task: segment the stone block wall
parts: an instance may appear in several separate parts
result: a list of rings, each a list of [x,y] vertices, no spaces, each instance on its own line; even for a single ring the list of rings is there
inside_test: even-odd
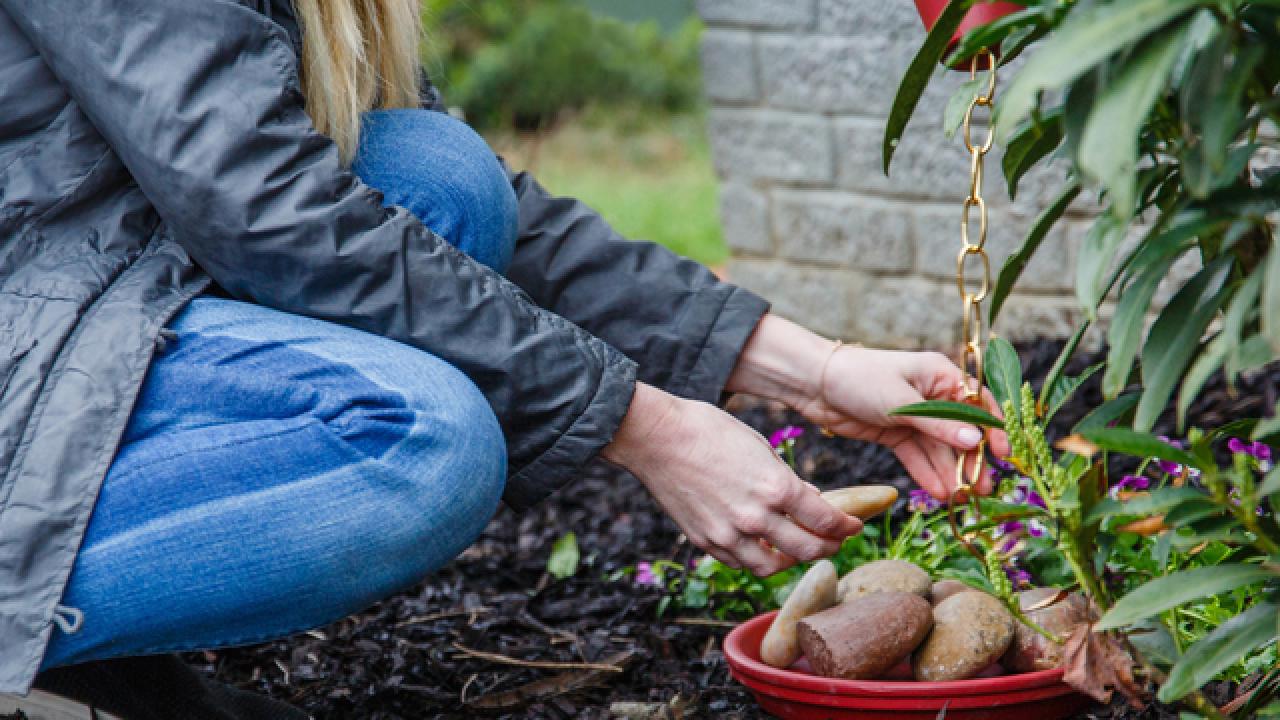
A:
[[[702,47],[712,149],[721,184],[721,217],[732,257],[728,272],[733,280],[772,299],[776,311],[824,333],[872,344],[907,348],[952,346],[958,339],[960,304],[955,279],[962,202],[968,188],[969,158],[959,137],[947,139],[942,130],[942,107],[965,76],[949,72],[929,89],[897,152],[889,178],[880,170],[883,126],[900,78],[925,35],[911,0],[698,0],[697,7],[707,26]],[[997,331],[1012,339],[1069,334],[1080,314],[1073,293],[1074,250],[1090,220],[1084,203],[1054,229],[1004,309]],[[1024,179],[1015,203],[1006,192],[998,148],[987,157],[985,193],[990,209],[989,247],[995,276],[1009,253],[1018,248],[1035,216],[1055,198],[1063,183],[1062,173],[1047,168]]]

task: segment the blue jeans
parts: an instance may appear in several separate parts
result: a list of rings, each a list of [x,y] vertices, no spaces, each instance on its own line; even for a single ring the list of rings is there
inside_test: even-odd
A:
[[[75,633],[55,628],[42,668],[101,659],[255,643],[326,624],[411,586],[455,557],[478,536],[497,507],[507,474],[504,436],[483,395],[460,371],[426,352],[360,331],[234,301],[207,297],[195,299],[169,326],[177,337],[154,361],[98,500],[62,603],[84,617]],[[369,113],[365,120],[354,170],[391,203],[405,206],[451,243],[500,272],[509,264],[516,234],[516,202],[512,188],[484,142],[464,125],[442,114],[410,110]]]

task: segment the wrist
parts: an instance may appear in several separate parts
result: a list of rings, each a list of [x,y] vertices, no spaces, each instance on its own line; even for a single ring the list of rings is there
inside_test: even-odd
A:
[[[837,344],[780,317],[768,313],[760,322],[744,349],[726,387],[730,392],[742,392],[782,402],[795,409],[800,409],[812,402],[823,389],[822,373]]]
[[[637,383],[630,406],[611,442],[603,448],[600,454],[606,461],[634,472],[642,462],[645,452],[661,445],[662,430],[671,423],[679,408],[680,399],[648,384]]]

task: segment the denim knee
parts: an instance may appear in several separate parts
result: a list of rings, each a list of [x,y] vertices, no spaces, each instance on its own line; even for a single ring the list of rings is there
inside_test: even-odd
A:
[[[395,490],[389,500],[399,508],[412,511],[391,513],[399,527],[387,528],[387,541],[402,545],[400,551],[389,553],[404,559],[403,573],[393,584],[410,585],[436,570],[466,549],[482,532],[497,509],[506,484],[506,444],[500,424],[482,393],[463,373],[426,354],[422,357],[432,366],[414,374],[412,382],[421,386],[401,388],[417,419],[394,451],[380,459],[381,468],[396,473]],[[371,418],[380,414],[376,408],[361,412]]]
[[[385,205],[400,205],[415,214],[428,228],[476,260],[503,274],[509,266],[518,232],[518,202],[508,176],[485,141],[467,125],[443,113],[412,109],[370,111],[363,116],[360,140],[352,169],[365,183],[383,193]]]

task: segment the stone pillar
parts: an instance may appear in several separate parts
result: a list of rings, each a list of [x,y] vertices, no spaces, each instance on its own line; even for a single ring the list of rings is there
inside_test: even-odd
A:
[[[926,95],[897,152],[889,178],[880,170],[883,128],[897,85],[925,34],[911,0],[698,0],[697,8],[707,27],[702,47],[712,149],[721,184],[721,216],[731,253],[730,278],[772,300],[776,311],[823,333],[876,345],[910,348],[951,346],[958,339],[960,303],[955,283],[961,204],[968,188],[969,158],[959,137],[946,138],[942,129],[942,108],[965,76],[943,70]],[[1090,221],[1084,205],[1052,231],[1003,312],[996,331],[1012,339],[1069,334],[1080,314],[1073,296],[1074,248]],[[990,207],[990,248],[993,276],[1020,245],[1035,216],[1054,199],[1064,182],[1062,172],[1041,170],[1024,179],[1015,202],[1008,197],[997,148],[987,158],[985,192]]]

